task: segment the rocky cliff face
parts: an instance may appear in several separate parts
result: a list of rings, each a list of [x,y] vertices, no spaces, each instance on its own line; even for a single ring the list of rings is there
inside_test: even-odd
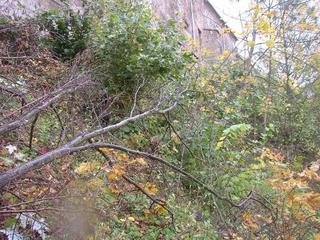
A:
[[[184,28],[183,30],[185,35],[199,43],[200,48],[202,52],[208,52],[208,59],[213,60],[225,50],[233,50],[237,38],[231,33],[224,33],[224,29],[228,28],[217,12],[207,0],[144,0],[150,3],[156,15],[164,20],[168,20],[174,18],[183,24]],[[59,0],[0,0],[0,13],[14,17],[25,17],[32,16],[37,12],[43,10],[47,10],[54,7],[64,7]],[[81,0],[69,0],[70,6],[77,11],[81,11]]]

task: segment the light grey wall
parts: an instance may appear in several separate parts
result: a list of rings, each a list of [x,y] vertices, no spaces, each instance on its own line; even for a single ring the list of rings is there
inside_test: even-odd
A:
[[[0,0],[0,14],[9,16],[13,18],[24,17],[30,17],[34,16],[37,12],[50,9],[56,7],[61,7],[64,5],[58,0]],[[70,0],[70,6],[75,10],[81,10],[81,5],[79,0]]]
[[[237,38],[231,33],[223,33],[223,29],[228,28],[212,6],[207,0],[149,0],[156,15],[165,20],[173,18],[180,22],[184,25],[183,33],[199,43],[202,52],[209,52],[208,60],[213,60],[225,50],[233,50]]]
[[[208,59],[213,60],[225,50],[231,50],[235,46],[236,39],[232,33],[222,34],[222,29],[226,27],[224,22],[212,6],[207,0],[135,0],[138,1],[145,1],[150,3],[156,15],[163,20],[175,19],[183,25],[183,29],[182,30],[185,35],[199,43],[201,52],[208,51],[210,52]],[[54,7],[61,7],[63,6],[59,0],[0,0],[0,14],[4,14],[13,17],[24,17],[33,16],[38,12],[42,10],[47,10]],[[70,6],[75,10],[81,10],[81,0],[69,0]]]

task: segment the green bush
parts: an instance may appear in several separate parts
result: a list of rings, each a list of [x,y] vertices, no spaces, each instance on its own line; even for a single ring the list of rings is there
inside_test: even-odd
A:
[[[90,28],[90,18],[87,10],[84,14],[79,14],[68,8],[65,10],[53,9],[44,13],[39,16],[40,22],[44,27],[50,34],[50,38],[45,39],[45,43],[58,57],[64,61],[74,58],[76,54],[82,51],[86,48],[87,38],[87,34]]]
[[[143,4],[137,3],[128,3],[125,1],[99,1],[95,6],[93,11],[95,16],[93,21],[94,25],[91,34],[91,45],[95,51],[95,56],[101,68],[105,81],[106,87],[110,90],[117,91],[126,89],[126,94],[130,95],[138,80],[145,79],[145,83],[152,83],[153,88],[156,81],[177,81],[183,78],[186,66],[192,59],[190,53],[184,52],[181,48],[180,42],[185,38],[178,32],[174,22],[171,21],[164,25],[157,22],[153,19],[151,10]]]

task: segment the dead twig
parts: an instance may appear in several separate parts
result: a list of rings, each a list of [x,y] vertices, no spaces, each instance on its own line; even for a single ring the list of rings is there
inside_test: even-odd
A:
[[[69,93],[71,93],[79,89],[80,88],[82,88],[88,84],[88,81],[79,82],[80,78],[84,77],[82,73],[80,75],[66,83],[65,85],[55,91],[52,92],[46,96],[42,97],[39,101],[37,105],[36,105],[29,111],[22,115],[16,120],[7,124],[0,126],[0,135],[2,135],[22,126],[28,123],[32,117],[49,106],[55,102],[59,100],[65,95]]]
[[[0,211],[0,215],[7,215],[23,213],[36,213],[46,211],[63,212],[81,213],[85,210],[68,209],[62,208],[56,208],[46,207],[48,208],[30,209],[26,209],[8,210],[2,210]],[[97,213],[95,212],[99,209],[96,209],[94,208],[95,211],[90,211],[86,210],[86,211],[91,212]],[[99,211],[102,211],[100,208]]]
[[[152,201],[151,208],[152,206],[152,205],[156,204],[162,207],[170,214],[171,218],[171,222],[174,226],[174,213],[167,207],[165,202],[161,200],[154,198],[138,184],[128,177],[124,175],[121,177],[128,182],[133,185],[148,198]]]
[[[29,162],[22,164],[14,168],[9,170],[5,173],[0,176],[0,189],[12,181],[22,177],[27,173],[31,171],[39,168],[51,162],[59,157],[75,152],[85,149],[81,148],[76,148],[76,146],[83,142],[106,133],[111,131],[116,130],[131,123],[144,118],[150,115],[155,114],[162,114],[170,111],[176,107],[178,103],[176,100],[173,104],[165,108],[161,109],[158,103],[155,107],[140,114],[138,114],[132,117],[129,117],[117,123],[85,133],[80,135],[64,145],[37,157]],[[5,132],[7,132],[9,128],[14,129],[24,123],[19,121],[11,124],[2,128],[0,126],[0,135],[1,133],[1,129]],[[40,111],[35,109],[35,113],[27,117],[30,117]],[[49,103],[47,102],[44,104],[49,105]]]
[[[33,56],[0,56],[0,59],[7,60],[17,60],[30,59],[42,61],[48,60],[46,58],[42,58]]]
[[[152,201],[151,208],[153,204],[157,204],[162,207],[170,214],[171,218],[171,222],[174,226],[174,213],[167,207],[165,202],[161,200],[154,198],[144,189],[137,183],[135,181],[128,177],[124,175],[123,174],[122,178],[129,183],[134,186],[142,193],[148,198]],[[95,149],[108,161],[110,167],[114,166],[113,165],[112,159],[106,154],[101,150],[98,148]],[[92,143],[92,141],[90,138],[89,142]]]
[[[170,163],[166,160],[160,157],[153,155],[149,153],[131,149],[123,146],[113,144],[103,143],[93,143],[91,144],[85,145],[77,147],[73,147],[68,150],[73,151],[79,151],[88,149],[93,148],[97,148],[97,149],[105,147],[115,149],[129,153],[138,155],[146,157],[150,159],[161,163],[170,168],[176,172],[188,178],[197,184],[220,200],[224,201],[231,205],[232,207],[241,208],[243,207],[244,203],[252,199],[252,194],[250,193],[247,198],[243,200],[238,204],[237,204],[233,202],[229,199],[225,197],[222,196],[210,188],[204,183],[192,175],[174,165]]]
[[[145,80],[142,76],[142,82],[143,83],[139,84],[140,80],[139,82],[138,80],[137,87],[136,91],[134,95],[133,105],[130,113],[130,117],[132,117],[134,113],[136,107],[138,94],[140,90],[144,85],[145,84]]]
[[[39,114],[38,112],[35,116],[34,120],[32,122],[30,131],[29,140],[29,149],[32,150],[33,138],[35,126],[39,116]]]
[[[0,86],[0,90],[3,91],[7,92],[11,94],[16,97],[20,98],[21,103],[22,107],[27,103],[27,101],[25,97],[20,91],[4,86]]]
[[[65,128],[61,118],[58,112],[54,106],[51,106],[51,108],[55,114],[58,121],[61,129],[59,137],[57,144],[58,147],[62,141],[63,141],[65,132]]]

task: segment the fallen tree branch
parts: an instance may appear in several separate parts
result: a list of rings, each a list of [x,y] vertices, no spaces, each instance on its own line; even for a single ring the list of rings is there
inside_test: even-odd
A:
[[[97,149],[106,147],[109,148],[115,149],[129,153],[138,155],[143,156],[155,161],[159,162],[175,171],[176,172],[188,178],[199,185],[200,186],[204,189],[212,194],[217,198],[228,203],[233,207],[242,208],[245,204],[247,202],[252,199],[252,192],[249,193],[247,197],[238,204],[234,203],[229,199],[225,197],[222,196],[210,188],[204,183],[192,175],[183,170],[175,165],[170,163],[166,160],[160,157],[153,155],[149,153],[131,149],[123,146],[113,144],[103,143],[91,143],[93,144],[89,144],[77,147],[70,148],[71,151],[80,151],[95,148]]]
[[[0,56],[0,61],[1,59],[4,60],[19,60],[30,59],[42,61],[48,60],[45,58],[43,58],[35,56]]]
[[[31,209],[26,209],[8,210],[0,210],[0,215],[9,215],[23,213],[37,213],[45,211],[62,212],[79,213],[83,213],[83,211],[95,213],[104,213],[104,210],[97,208],[91,208],[90,210],[86,209],[87,210],[80,209],[82,210],[74,209],[59,208],[45,207],[47,208]]]
[[[13,95],[14,96],[19,98],[21,102],[22,107],[23,106],[25,105],[27,101],[26,99],[21,92],[15,89],[8,87],[4,86],[0,86],[0,90],[3,91],[7,92]]]
[[[123,174],[122,178],[129,183],[134,186],[142,193],[148,198],[152,201],[151,208],[153,204],[157,204],[162,207],[170,214],[171,218],[171,223],[174,224],[174,214],[166,205],[164,201],[157,199],[153,198],[150,194],[137,183],[135,181],[128,177],[124,175]],[[95,149],[107,160],[111,168],[113,165],[112,159],[108,155],[98,148]],[[92,145],[92,140],[90,140],[89,141]]]
[[[62,146],[44,154],[28,162],[14,168],[1,175],[0,176],[0,188],[4,187],[12,181],[20,178],[30,171],[37,169],[51,162],[59,157],[75,152],[85,149],[81,148],[76,148],[76,146],[83,142],[98,136],[106,133],[120,128],[130,123],[146,117],[153,114],[165,113],[170,111],[177,105],[177,101],[170,106],[166,108],[161,110],[158,105],[151,109],[140,114],[125,119],[115,124],[110,125],[103,128],[100,128],[87,133],[82,134],[66,144]]]
[[[138,184],[128,177],[124,175],[121,177],[128,182],[132,185],[133,185],[148,198],[152,201],[152,203],[151,208],[153,204],[157,204],[162,207],[170,214],[171,218],[171,223],[174,224],[174,213],[166,206],[165,202],[158,199],[153,198],[150,194]]]
[[[45,97],[49,97],[48,99],[41,101],[38,105],[34,106],[31,110],[22,115],[16,120],[10,123],[0,126],[0,135],[2,135],[29,123],[30,119],[41,111],[45,109],[52,104],[57,101],[63,96],[68,93],[74,92],[75,91],[87,85],[88,81],[85,81],[81,83],[78,81],[82,76],[83,78],[83,74],[78,75],[75,79],[71,80],[66,84],[60,88],[55,91],[52,92]]]

